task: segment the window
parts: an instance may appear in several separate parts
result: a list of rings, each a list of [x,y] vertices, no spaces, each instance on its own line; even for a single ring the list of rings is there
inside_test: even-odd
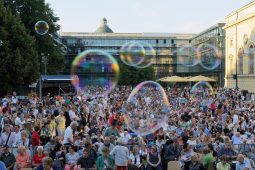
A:
[[[229,70],[229,74],[231,75],[235,74],[234,73],[233,65],[234,67],[233,59],[233,55],[230,55],[229,58],[229,66],[228,64]]]
[[[230,47],[233,47],[233,40],[230,40]]]
[[[243,49],[239,49],[238,56],[238,72],[239,74],[243,74],[243,64],[244,50]]]
[[[248,53],[249,61],[248,66],[249,64],[249,74],[254,74],[254,54],[255,50],[253,45],[250,45]]]

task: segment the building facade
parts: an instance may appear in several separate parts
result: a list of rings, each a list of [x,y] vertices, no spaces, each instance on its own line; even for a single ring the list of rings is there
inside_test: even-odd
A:
[[[237,87],[243,90],[247,90],[251,92],[255,92],[255,85],[254,60],[255,26],[255,3],[254,1],[232,13],[226,17],[226,24],[224,28],[226,36],[225,65],[225,86],[231,88]]]
[[[190,67],[184,66],[180,66],[178,71],[178,75],[183,76],[190,76],[203,75],[212,78],[216,80],[220,86],[224,86],[225,60],[225,32],[223,28],[225,24],[223,23],[219,23],[201,32],[194,36],[190,39],[190,46],[195,50],[191,50],[190,54],[190,58],[195,58],[199,60],[200,63],[202,59],[204,65],[207,64],[208,68],[203,67],[198,63],[197,65]],[[208,60],[204,57],[208,57],[215,58],[214,60]],[[215,55],[214,57],[215,53],[222,56],[218,56],[217,61]],[[201,55],[199,58],[198,53],[198,48]],[[202,48],[203,46],[209,48]],[[213,66],[215,62],[215,69]],[[217,53],[214,51],[217,50]],[[213,63],[209,63],[209,61],[211,62]]]
[[[62,42],[68,49],[66,53],[66,74],[70,73],[70,68],[71,64],[75,57],[81,52],[85,50],[95,49],[104,51],[110,53],[113,57],[119,58],[119,53],[121,48],[125,43],[130,42],[135,42],[148,43],[153,47],[156,52],[155,60],[152,65],[154,69],[155,77],[158,78],[174,75],[176,74],[178,65],[176,59],[177,61],[174,51],[176,51],[177,47],[189,44],[189,39],[195,34],[182,34],[160,33],[114,33],[107,24],[107,20],[104,18],[99,26],[94,33],[62,32],[61,35]]]

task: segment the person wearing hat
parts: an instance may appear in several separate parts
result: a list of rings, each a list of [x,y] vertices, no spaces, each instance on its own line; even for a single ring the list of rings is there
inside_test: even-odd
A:
[[[11,132],[11,128],[9,124],[6,124],[4,128],[5,128],[5,132],[1,134],[0,143],[2,145],[9,145],[7,146],[12,147],[15,141],[15,137],[13,132]]]
[[[117,170],[127,170],[128,168],[127,163],[128,165],[129,155],[129,149],[127,147],[123,146],[123,142],[121,136],[119,139],[118,137],[117,144],[110,153],[111,157],[112,155],[115,161],[115,165]]]
[[[0,159],[5,165],[8,170],[12,170],[15,164],[16,160],[14,154],[10,152],[9,147],[8,145],[4,145],[4,152],[1,156]]]

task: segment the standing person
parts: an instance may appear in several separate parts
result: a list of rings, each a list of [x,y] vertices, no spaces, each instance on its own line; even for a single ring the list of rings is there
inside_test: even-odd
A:
[[[164,150],[163,154],[164,158],[164,163],[165,167],[164,168],[166,168],[166,165],[167,167],[169,161],[173,161],[177,160],[178,156],[178,149],[177,147],[172,140],[167,140],[166,143],[166,145],[164,145],[163,150],[164,148],[163,152]]]
[[[64,134],[66,127],[66,117],[64,116],[64,112],[62,111],[60,111],[60,113],[56,118],[57,128],[57,132],[58,134],[56,135],[60,136],[64,136]]]
[[[14,125],[14,133],[13,131],[15,140],[14,142],[14,146],[17,142],[17,141],[21,140],[21,134],[20,129],[18,125]]]
[[[40,146],[40,142],[41,144],[40,140],[39,131],[40,129],[37,125],[36,127],[35,125],[34,130],[32,134],[32,145],[33,147],[38,146]]]
[[[67,127],[64,134],[64,145],[70,145],[74,144],[73,134],[73,130],[74,130],[78,127],[78,123],[76,121],[72,121],[74,122],[71,122],[70,126]]]
[[[25,146],[20,146],[18,149],[18,153],[16,157],[16,163],[17,161],[16,166],[17,170],[19,170],[23,168],[27,168],[31,167],[30,162],[30,157],[28,153],[27,154]]]
[[[110,127],[107,128],[105,132],[105,136],[110,136],[114,135],[115,137],[119,137],[120,136],[117,127],[116,129],[117,124],[117,120],[113,120],[113,121]]]
[[[7,146],[11,147],[13,146],[15,141],[15,137],[13,132],[11,132],[11,129],[9,124],[6,124],[4,128],[5,128],[5,132],[1,134],[1,141],[0,139],[1,145],[9,145]]]
[[[118,138],[117,143],[117,144],[110,153],[111,157],[112,155],[115,161],[115,166],[117,170],[126,170],[128,169],[127,165],[129,157],[129,152],[128,148],[122,145],[123,144],[122,139],[123,138]]]
[[[157,147],[158,146],[155,145],[151,146],[151,148],[149,154],[147,156],[147,170],[162,170],[161,161],[161,157],[159,153],[157,151]]]

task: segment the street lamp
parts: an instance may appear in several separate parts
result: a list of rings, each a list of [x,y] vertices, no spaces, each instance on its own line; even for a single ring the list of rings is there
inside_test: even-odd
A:
[[[42,58],[42,62],[44,65],[44,73],[46,76],[47,70],[47,66],[49,59],[48,59],[49,57],[49,53],[46,54],[42,53],[41,54]]]

